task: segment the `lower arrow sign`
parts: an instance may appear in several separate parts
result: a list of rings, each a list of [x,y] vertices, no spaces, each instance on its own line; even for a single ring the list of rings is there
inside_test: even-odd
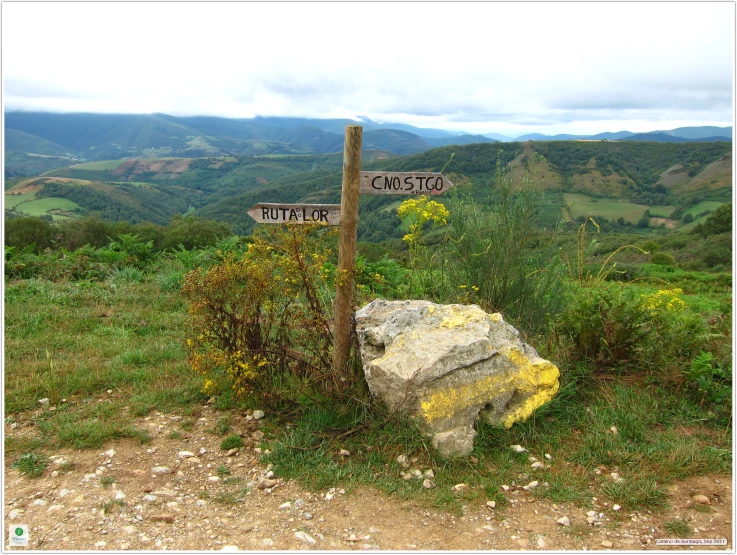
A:
[[[301,224],[318,222],[337,227],[340,223],[340,204],[319,204],[315,205],[299,204],[285,204],[259,203],[249,210],[248,213],[257,223],[276,224],[288,223]]]

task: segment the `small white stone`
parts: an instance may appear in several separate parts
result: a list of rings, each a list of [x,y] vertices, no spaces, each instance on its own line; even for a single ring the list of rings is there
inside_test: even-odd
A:
[[[12,521],[20,518],[24,511],[25,510],[19,509],[13,509],[8,515],[8,520]]]
[[[492,500],[493,501],[487,501],[486,505],[491,508],[494,509],[496,506],[496,502]]]
[[[48,503],[45,500],[41,499],[37,499],[31,504],[34,506],[44,506]]]
[[[48,508],[47,511],[48,512],[53,512],[58,511],[66,507],[64,505],[56,504],[58,505],[53,505]]]
[[[103,548],[106,546],[106,542],[104,541],[99,541],[95,543],[95,547],[98,548]]]
[[[512,450],[518,453],[523,453],[527,451],[527,449],[526,449],[520,445],[513,445],[511,446],[510,446]]]
[[[611,548],[613,545],[612,541],[604,540],[601,542],[601,546],[607,548]]]
[[[161,466],[157,466],[152,468],[152,472],[156,474],[166,474],[170,472],[170,468],[169,467]]]
[[[292,506],[291,502],[285,502],[278,507],[279,510],[283,510],[290,509]]]
[[[433,481],[429,479],[425,479],[422,484],[423,488],[427,489],[431,489],[435,487],[435,485]]]
[[[529,491],[534,490],[539,484],[539,482],[537,481],[533,481],[523,487],[524,490]]]
[[[212,482],[216,482],[220,481],[220,478],[217,476],[208,476],[208,481]]]
[[[147,494],[143,496],[144,501],[148,501],[151,502],[156,501],[157,497],[155,495]]]
[[[207,449],[203,447],[201,447],[198,452],[200,456],[205,455],[203,454],[207,453]]]
[[[299,540],[310,545],[315,545],[316,541],[313,537],[306,533],[302,531],[299,531],[295,533],[295,537]]]
[[[406,455],[402,454],[397,457],[396,460],[397,463],[404,468],[408,468],[409,467],[409,463]]]
[[[433,470],[432,469],[428,469],[424,471],[423,476],[425,478],[429,479],[433,479],[435,476],[435,474]]]
[[[552,456],[550,454],[546,453],[544,456],[545,459],[551,461],[552,461]]]
[[[505,492],[510,490],[510,486],[508,485],[502,485],[500,486],[503,491],[505,491]]]
[[[117,491],[114,498],[116,500],[121,500],[126,498],[126,495],[121,491]]]
[[[229,450],[228,450],[226,454],[227,457],[231,457],[236,455],[239,452],[239,448],[233,448]]]
[[[610,429],[611,432],[616,435],[618,434],[618,430],[616,426],[611,426]]]
[[[116,453],[117,452],[113,449],[111,449],[107,451],[106,450],[105,454],[107,457],[112,458]]]
[[[195,504],[199,507],[203,507],[207,505],[207,503],[205,500],[199,499],[198,499]]]
[[[253,413],[253,419],[255,420],[259,420],[263,418],[264,418],[265,414],[264,411],[260,410],[255,410]]]
[[[263,546],[268,547],[273,547],[274,545],[274,541],[270,538],[264,538],[261,543],[262,543]]]
[[[184,459],[194,457],[194,453],[193,453],[189,451],[179,451],[178,454],[179,457]]]
[[[564,516],[555,521],[559,524],[568,528],[571,524],[570,518],[568,516]]]
[[[38,401],[41,405],[47,406],[50,404],[50,400],[47,398],[43,398]]]
[[[345,449],[341,449],[339,452],[339,455],[345,457],[351,456],[349,451]]]
[[[617,504],[614,504],[612,508],[613,508],[614,511],[618,511],[621,510],[621,506]]]

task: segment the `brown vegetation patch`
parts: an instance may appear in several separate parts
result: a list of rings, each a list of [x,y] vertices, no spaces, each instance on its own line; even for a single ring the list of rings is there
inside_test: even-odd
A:
[[[658,217],[653,217],[649,219],[651,227],[664,227],[667,229],[675,229],[678,225],[678,221],[670,219]]]
[[[671,187],[688,180],[688,175],[682,164],[676,164],[661,174],[657,184],[661,184],[667,187]]]
[[[256,179],[257,183],[261,184],[265,184],[269,182],[269,180],[261,176],[257,176]]]
[[[111,172],[112,174],[117,176],[121,176],[126,173],[129,169],[135,165],[137,161],[135,160],[127,160]]]
[[[604,177],[598,170],[590,170],[584,174],[573,175],[570,180],[573,189],[582,192],[591,192],[610,197],[621,197],[624,185],[620,181],[624,178],[616,172]]]

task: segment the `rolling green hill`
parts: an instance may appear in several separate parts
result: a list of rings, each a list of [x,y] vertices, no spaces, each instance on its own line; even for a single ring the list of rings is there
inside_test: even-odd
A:
[[[592,216],[605,227],[638,227],[641,233],[648,227],[678,228],[682,215],[697,203],[708,201],[719,204],[732,199],[731,143],[662,143],[555,141],[516,143],[481,143],[442,147],[402,156],[367,150],[361,163],[364,170],[415,171],[443,171],[460,190],[483,202],[493,202],[496,164],[508,169],[516,183],[526,175],[540,192],[540,212],[547,226]],[[198,215],[228,223],[236,233],[248,234],[255,224],[246,211],[259,202],[339,203],[343,153],[313,155],[223,156],[202,158],[158,157],[78,163],[48,172],[33,195],[67,199],[78,204],[82,213],[95,212],[108,219],[162,222],[192,206]],[[401,237],[396,214],[396,196],[362,196],[359,238],[375,241]],[[403,132],[384,130],[371,133],[389,133],[404,141]],[[24,181],[10,190],[15,194],[28,184]]]

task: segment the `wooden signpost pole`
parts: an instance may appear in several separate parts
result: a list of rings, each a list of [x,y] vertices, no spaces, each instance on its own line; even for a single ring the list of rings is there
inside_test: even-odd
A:
[[[345,131],[344,154],[340,219],[339,255],[335,303],[334,308],[334,335],[333,370],[336,375],[342,375],[348,362],[350,342],[352,303],[353,275],[356,253],[359,190],[362,143],[362,127],[357,125],[347,125]]]

